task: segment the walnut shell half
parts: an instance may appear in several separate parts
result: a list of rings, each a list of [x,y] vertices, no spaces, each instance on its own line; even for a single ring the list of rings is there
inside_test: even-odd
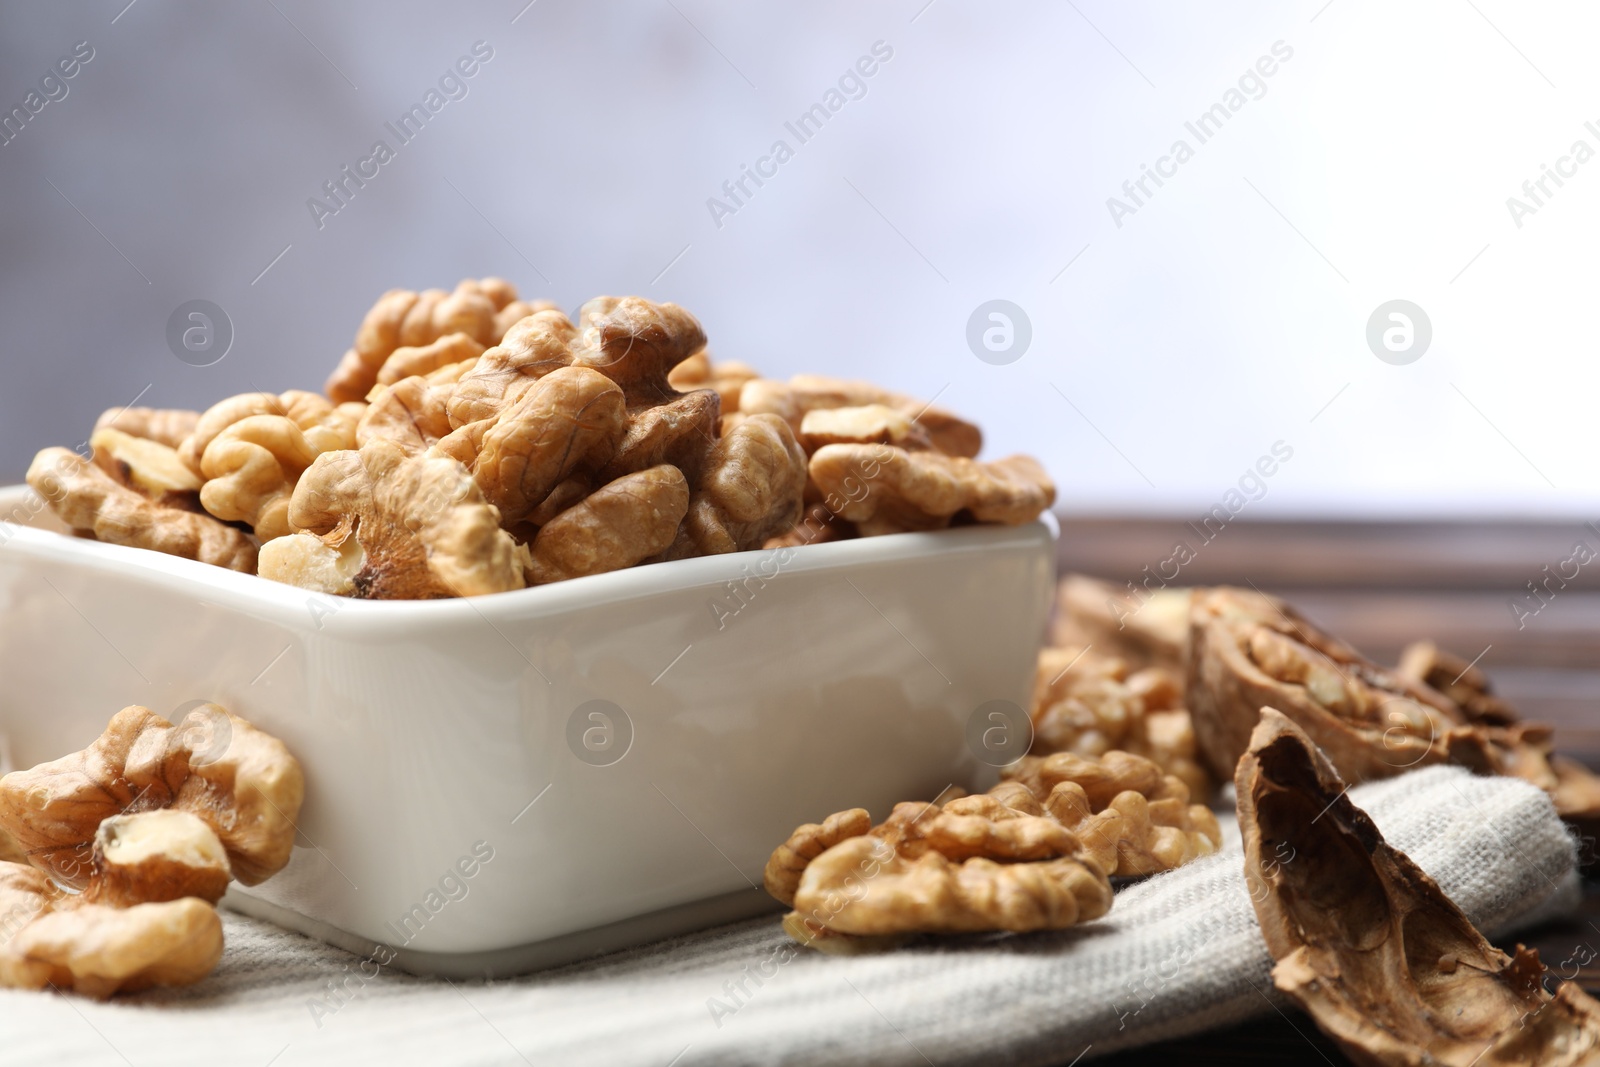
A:
[[[1276,962],[1272,979],[1360,1064],[1502,1067],[1593,1063],[1600,1058],[1600,1005],[1570,981],[1553,998],[1543,987],[1544,970],[1535,951],[1520,947],[1512,957],[1491,945],[1428,875],[1386,842],[1370,818],[1347,798],[1343,781],[1306,732],[1283,715],[1267,707],[1237,770],[1238,813],[1246,859],[1246,880],[1265,941]]]

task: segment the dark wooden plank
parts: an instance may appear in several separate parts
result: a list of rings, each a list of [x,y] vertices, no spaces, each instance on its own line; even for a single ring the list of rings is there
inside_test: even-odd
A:
[[[1436,522],[1280,521],[1237,521],[1217,531],[1213,523],[1208,542],[1186,518],[1117,519],[1066,517],[1061,520],[1060,556],[1067,569],[1098,573],[1120,583],[1142,581],[1147,573],[1159,574],[1180,542],[1195,558],[1178,568],[1175,584],[1242,583],[1246,577],[1264,585],[1397,587],[1526,591],[1526,583],[1545,579],[1544,566],[1558,572],[1580,540],[1600,555],[1600,531],[1579,520],[1560,522],[1517,522],[1501,520]],[[1569,590],[1600,590],[1599,558],[1577,569]]]

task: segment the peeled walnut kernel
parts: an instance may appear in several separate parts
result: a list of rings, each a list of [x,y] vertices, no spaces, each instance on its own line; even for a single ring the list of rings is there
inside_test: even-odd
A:
[[[1050,818],[1019,812],[987,797],[956,812],[949,805],[901,804],[884,824],[865,835],[845,837],[806,864],[794,894],[795,918],[837,934],[877,936],[916,932],[935,933],[1061,929],[1101,916],[1111,905],[1111,889],[1103,871],[1080,855],[1078,839]]]
[[[847,934],[876,935],[907,932],[952,933],[1000,930],[1014,932],[1067,928],[1100,916],[1110,907],[1111,891],[1096,867],[1069,856],[1035,863],[1002,864],[977,856],[956,864],[933,850],[910,860],[876,837],[849,838],[810,864],[795,897],[797,914],[828,914],[828,928]],[[842,889],[845,879],[869,867],[879,871],[860,900],[849,900]]]
[[[45,500],[59,519],[74,530],[90,532],[101,542],[149,549],[249,573],[256,571],[257,549],[249,537],[209,516],[164,505],[121,485],[98,468],[65,448],[48,448],[39,453],[28,470],[27,483]]]
[[[484,352],[469,371],[461,376],[448,399],[446,411],[451,429],[494,418],[538,378],[573,363],[572,343],[577,336],[577,329],[563,313],[555,309],[546,309],[520,320],[509,328],[499,343]]]
[[[299,531],[261,546],[258,573],[262,577],[300,588],[331,595],[351,596],[355,591],[355,579],[365,566],[367,556],[352,531],[353,523],[345,525],[326,537]]]
[[[81,897],[61,893],[44,872],[18,864],[0,862],[0,907],[11,935],[0,945],[0,985],[24,989],[56,988],[98,998],[159,986],[191,985],[210,973],[222,956],[223,945],[222,924],[214,908],[204,900],[191,897],[124,908],[87,902]]]
[[[1342,778],[1304,730],[1270,707],[1264,709],[1237,771],[1238,817],[1245,850],[1246,880],[1264,939],[1274,960],[1273,982],[1301,1006],[1357,1062],[1372,1064],[1513,1067],[1591,1063],[1600,1057],[1600,1005],[1570,981],[1551,996],[1537,952],[1521,947],[1511,957],[1490,944],[1430,877],[1386,841],[1368,816],[1350,801]]]
[[[537,585],[630,567],[665,550],[673,541],[689,505],[688,484],[677,467],[662,465],[622,477],[599,488],[588,497],[558,514],[540,529],[532,545],[528,584]]]
[[[101,822],[95,834],[91,861],[93,873],[83,895],[86,902],[124,906],[194,897],[214,903],[222,897],[233,874],[222,842],[206,822],[188,811],[165,809],[113,816]]]
[[[422,346],[396,348],[384,363],[376,376],[376,384],[380,386],[391,385],[407,377],[428,375],[444,367],[479,357],[485,350],[485,346],[467,334],[458,332],[444,336]]]
[[[155,500],[162,501],[197,493],[201,486],[201,480],[182,463],[175,448],[107,426],[96,429],[89,440],[95,464],[123,485],[136,489]]]
[[[327,396],[336,402],[363,400],[375,384],[384,365],[399,347],[422,347],[445,336],[461,332],[484,346],[499,341],[496,305],[487,292],[502,295],[506,284],[494,278],[487,291],[479,282],[469,279],[460,282],[453,293],[432,289],[419,293],[407,290],[391,290],[383,294],[362,321],[353,347],[349,349],[326,385]]]
[[[744,414],[771,413],[785,418],[800,433],[805,415],[811,412],[844,408],[860,408],[878,405],[894,409],[915,423],[937,450],[949,456],[972,458],[980,453],[983,437],[978,427],[946,411],[911,397],[889,391],[865,382],[844,380],[812,375],[798,375],[785,384],[760,380],[747,383],[741,393],[739,411]]]
[[[803,514],[807,459],[788,424],[772,415],[758,415],[741,422],[715,443],[706,461],[700,489],[691,498],[688,512],[672,546],[667,552],[668,558],[743,551],[763,546],[768,539],[792,528]]]
[[[226,521],[247,523],[263,543],[290,533],[288,514],[290,497],[300,477],[317,456],[298,426],[285,416],[254,415],[229,425],[206,446],[200,465],[206,480],[200,491],[201,502],[209,513]]]
[[[592,471],[606,464],[618,446],[627,427],[623,390],[599,372],[575,366],[559,369],[537,380],[517,401],[503,410],[493,421],[464,425],[438,447],[469,466],[488,501],[498,507],[505,526],[523,522],[554,490],[580,470]]]
[[[300,767],[280,742],[215,705],[205,705],[175,726],[142,707],[130,707],[114,716],[103,735],[84,751],[0,778],[0,828],[20,849],[27,863],[0,862],[0,911],[6,916],[0,950],[0,985],[32,989],[52,986],[98,997],[160,985],[189,985],[211,972],[223,953],[222,928],[213,906],[234,876],[254,886],[288,862],[304,788]]]
[[[412,455],[392,441],[371,438],[357,451],[332,452],[320,456],[297,485],[288,515],[294,528],[324,536],[350,522],[366,560],[352,581],[354,596],[367,599],[424,599],[479,595],[522,588],[524,563],[514,538],[499,527],[499,512],[485,501],[481,490],[465,467],[452,458],[432,454]]]
[[[719,361],[714,363],[704,349],[674,367],[668,377],[669,384],[675,389],[686,392],[706,387],[717,392],[722,412],[738,412],[744,384],[759,378],[759,374],[746,364],[735,361]]]
[[[668,382],[672,369],[705,347],[705,336],[697,320],[681,307],[670,303],[658,304],[636,297],[601,297],[586,303],[580,314],[580,337],[574,360],[601,372],[622,388],[627,404],[627,428],[612,457],[598,475],[604,481],[663,464],[675,465],[691,483],[697,483],[703,463],[716,440],[720,406],[718,394],[708,389],[681,393]]]
[[[245,885],[256,885],[288,863],[305,786],[300,767],[281,742],[214,704],[195,709],[176,726],[143,707],[132,706],[114,715],[102,736],[83,751],[0,778],[0,825],[12,836],[33,864],[63,885],[76,888],[90,884],[96,871],[91,848],[102,822],[115,816],[166,808],[200,818],[220,840],[234,876]]]
[[[1151,760],[1114,750],[1095,760],[1066,752],[1047,756],[1026,756],[1001,772],[1005,783],[1022,786],[1060,823],[1077,834],[1085,851],[1109,875],[1140,876],[1174,868],[1221,847],[1221,831],[1214,814],[1203,804],[1191,804],[1188,787],[1177,777],[1163,773]]]
[[[375,439],[387,440],[413,455],[421,454],[449,435],[452,429],[445,408],[454,382],[438,380],[436,371],[434,375],[410,377],[374,391],[371,402],[357,426],[354,447],[358,448]]]
[[[882,404],[816,410],[807,412],[801,420],[798,436],[808,453],[830,444],[893,444],[912,449],[927,449],[933,446],[926,432],[905,413]]]
[[[226,399],[213,406],[200,416],[194,430],[179,447],[179,457],[195,474],[203,474],[203,458],[207,449],[216,438],[234,424],[256,416],[271,416],[286,420],[299,430],[313,454],[354,447],[356,426],[367,406],[363,403],[342,403],[336,406],[317,394],[291,389],[280,395],[265,393],[240,394]]]
[[[764,873],[764,885],[768,893],[786,905],[794,905],[794,895],[806,866],[823,852],[845,839],[863,835],[872,828],[870,816],[866,809],[856,808],[830,815],[822,824],[805,824],[797,828],[785,843],[773,852],[766,865]]]
[[[1189,642],[1191,590],[1187,588],[1128,589],[1081,575],[1069,574],[1059,584],[1057,595],[1058,615],[1052,631],[1052,644],[1059,646],[1092,646],[1101,654],[1121,657],[1134,667],[1155,666],[1182,672],[1186,669]]]
[[[1038,661],[1033,709],[1034,756],[1064,751],[1097,758],[1115,749],[1150,759],[1164,771],[1181,779],[1196,798],[1208,797],[1214,783],[1199,759],[1192,719],[1184,704],[1183,678],[1176,672],[1155,666],[1132,672],[1128,663],[1119,657],[1098,655],[1093,648],[1045,648]]]
[[[180,409],[157,409],[138,407],[108,408],[95,423],[95,430],[109,428],[176,449],[193,430],[199,418],[199,412]]]
[[[1033,521],[1054,502],[1054,486],[1037,462],[1023,455],[985,463],[935,452],[913,452],[887,445],[827,445],[811,456],[809,474],[822,492],[842,503],[835,509],[842,517],[861,524],[880,518],[905,529],[920,529],[966,510],[978,521],[1017,524]]]

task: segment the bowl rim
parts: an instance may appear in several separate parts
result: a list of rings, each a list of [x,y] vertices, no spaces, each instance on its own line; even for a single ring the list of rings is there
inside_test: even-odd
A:
[[[644,565],[524,589],[467,597],[432,600],[363,600],[300,589],[262,577],[151,550],[78,538],[39,526],[0,520],[0,554],[10,553],[105,573],[131,574],[211,604],[273,616],[287,623],[312,621],[318,630],[335,623],[334,615],[372,627],[411,626],[422,623],[448,624],[464,616],[491,621],[538,618],[622,600],[644,599],[757,578],[768,581],[787,573],[849,570],[932,555],[1053,546],[1059,526],[1045,517],[1020,526],[978,525],[707,556]],[[0,487],[0,514],[14,513],[21,505],[39,501],[34,514],[54,517],[26,484]]]

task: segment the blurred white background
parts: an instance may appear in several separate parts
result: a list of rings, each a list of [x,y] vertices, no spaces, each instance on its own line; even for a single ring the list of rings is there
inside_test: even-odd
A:
[[[1582,141],[1600,152],[1600,77],[1588,53],[1600,16],[1591,6],[1462,0],[1396,5],[1364,0],[1216,4],[896,2],[759,5],[686,0],[318,4],[303,0],[210,4],[99,0],[80,4],[7,4],[0,15],[0,108],[21,107],[58,60],[86,40],[94,55],[0,150],[3,249],[0,477],[17,481],[38,446],[80,442],[101,409],[123,403],[202,407],[235,391],[319,388],[374,298],[387,287],[450,287],[461,276],[498,274],[570,308],[601,292],[679,301],[702,319],[717,356],[750,362],[774,378],[807,371],[869,378],[970,414],[987,428],[987,455],[1033,451],[1056,476],[1065,510],[1200,514],[1278,441],[1292,449],[1248,514],[1595,515],[1600,501],[1588,440],[1597,370],[1591,320],[1600,159],[1577,166],[1518,227],[1506,202]],[[222,306],[236,334],[225,359],[196,368],[168,350],[167,317],[191,298]],[[1406,366],[1382,362],[1366,344],[1368,316],[1392,298],[1416,302],[1432,321],[1431,347]],[[989,299],[1012,300],[1031,319],[1031,345],[1005,366],[982,362],[967,344],[968,317]],[[408,145],[386,130],[480,40],[494,53]],[[787,128],[879,42],[893,53],[804,145]],[[383,138],[396,156],[320,229],[306,202]],[[1118,227],[1106,202],[1183,139],[1194,153]],[[716,220],[707,202],[783,139],[795,153],[733,213]],[[1229,100],[1239,106],[1203,145],[1184,125]],[[1278,48],[1271,77],[1245,77]]]

